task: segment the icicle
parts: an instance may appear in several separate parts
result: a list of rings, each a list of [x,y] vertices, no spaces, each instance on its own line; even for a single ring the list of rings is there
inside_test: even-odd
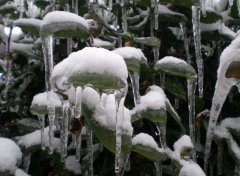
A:
[[[112,0],[108,0],[108,6],[107,10],[110,11],[112,11],[112,7],[113,3]]]
[[[79,161],[80,161],[80,158],[81,154],[80,156],[81,146],[81,135],[80,133],[77,137],[76,135],[76,160]]]
[[[177,98],[176,97],[174,101],[175,105],[175,109],[179,109],[179,99]]]
[[[122,28],[124,33],[127,33],[127,27],[128,29],[127,22],[127,15],[126,6],[124,5],[122,5]],[[125,1],[123,0],[122,0],[123,2]]]
[[[188,79],[187,81],[188,97],[188,101],[189,117],[189,123],[190,137],[194,146],[194,147],[195,148],[196,144],[195,137],[195,94],[196,84],[196,80],[194,79]],[[194,149],[193,154],[193,160],[196,161],[196,154]]]
[[[159,57],[159,48],[158,47],[154,47],[153,49],[154,53],[154,63],[156,63],[158,61]]]
[[[20,2],[18,10],[20,11],[20,15],[19,18],[22,18],[23,16],[24,10],[25,12],[24,5],[24,0],[20,0]]]
[[[68,132],[69,116],[68,118],[69,110],[69,101],[67,100],[63,100],[62,103],[62,116],[63,114],[62,121],[62,126],[61,137],[62,141],[61,146],[61,158],[63,162],[64,160],[67,155],[67,151],[68,137]]]
[[[156,170],[156,174],[154,175],[158,176],[162,176],[162,162],[160,161],[158,161],[154,163],[155,165]]]
[[[133,0],[129,0],[130,4],[133,4]]]
[[[11,45],[11,41],[12,33],[13,28],[11,24],[9,34],[7,39],[6,50],[6,54],[4,59],[5,59],[6,70],[5,81],[5,87],[3,93],[5,94],[3,95],[5,100],[9,99],[8,98],[9,81],[10,79],[11,73],[12,57],[11,52],[10,54],[11,48],[10,49]],[[9,19],[8,21],[5,23],[8,23]]]
[[[192,15],[193,31],[194,43],[196,56],[196,60],[198,69],[198,83],[199,97],[202,97],[203,95],[203,79],[204,75],[203,68],[203,61],[201,53],[201,39],[200,22],[200,7],[198,6],[192,6]]]
[[[160,86],[164,91],[165,87],[165,74],[166,73],[162,72],[160,74]]]
[[[75,8],[74,13],[78,15],[79,13],[78,6],[79,8],[79,0],[75,0],[74,8],[74,10]]]
[[[229,5],[232,6],[234,1],[235,0],[229,0]]]
[[[100,102],[100,106],[103,110],[105,107],[107,98],[107,94],[106,93],[102,93],[101,96]]]
[[[150,18],[150,36],[153,37],[154,37],[154,30],[155,26],[154,28],[155,23],[154,22],[154,18]]]
[[[124,114],[124,102],[125,98],[121,98],[120,101],[117,97],[116,99],[117,103],[117,116],[116,123],[117,121],[116,128],[116,142],[115,159],[115,171],[116,175],[119,175],[121,171],[122,168],[121,163],[121,154],[122,138],[122,129]]]
[[[122,47],[122,36],[119,35],[118,38],[118,46],[119,48]]]
[[[140,100],[139,85],[139,73],[137,72],[129,72],[129,76],[131,81],[134,98],[134,100],[135,108],[139,103],[140,105]]]
[[[214,176],[214,164],[212,162],[210,165],[210,176]]]
[[[121,150],[122,142],[122,129],[124,118],[124,104],[125,98],[128,90],[128,86],[126,83],[126,86],[120,90],[118,92],[117,90],[115,95],[116,101],[116,110],[117,114],[116,119],[116,142],[115,159],[115,171],[116,175],[119,175],[122,168],[121,161],[122,154]]]
[[[223,155],[223,144],[224,143],[220,142],[217,144],[218,150],[217,165],[217,171],[218,175],[222,175],[222,169]]]
[[[119,0],[120,5],[123,7],[125,5],[124,0]]]
[[[45,71],[45,78],[46,90],[49,91],[53,88],[52,87],[50,81],[51,76],[53,68],[53,36],[51,35],[49,36],[48,36],[44,38],[42,38],[42,44],[44,57]]]
[[[155,30],[158,30],[159,25],[158,18],[159,14],[158,5],[158,0],[155,0],[154,3],[154,26]]]
[[[87,129],[87,147],[89,155],[90,155],[89,160],[89,168],[88,170],[89,176],[93,176],[94,175],[93,164],[93,145],[92,136],[92,132],[88,126]]]
[[[130,171],[130,163],[129,158],[131,153],[130,152],[126,154],[124,161],[124,163],[122,171],[121,176],[124,176],[124,172],[126,171]]]
[[[183,35],[184,46],[187,60],[187,63],[191,64],[191,57],[189,51],[189,43],[187,35],[187,29],[185,25],[186,24],[181,22],[180,25]]]
[[[47,106],[48,113],[49,129],[49,154],[52,154],[53,152],[53,148],[54,150],[53,145],[54,133],[53,129],[55,118],[55,105],[54,107],[53,102],[49,101],[53,95],[54,94],[53,91],[48,91],[47,94],[47,101],[48,99]]]
[[[201,3],[202,9],[202,14],[205,18],[206,16],[206,0],[201,0],[202,5]]]
[[[223,105],[230,90],[232,86],[232,83],[228,81],[221,80],[217,80],[217,83],[215,83],[219,86],[216,86],[212,102],[212,106],[211,106],[209,123],[207,132],[206,139],[204,155],[204,168],[205,174],[208,169],[208,160],[211,148],[212,141],[214,134],[214,130]]]
[[[75,110],[75,114],[74,117],[79,119],[81,116],[81,103],[82,89],[81,87],[77,87],[76,90],[76,95]]]
[[[55,39],[55,43],[56,45],[60,45],[60,39],[56,38],[58,39]]]
[[[41,129],[41,149],[44,150],[45,150],[45,137],[44,133],[45,123],[45,115],[38,115],[38,120],[40,121]]]
[[[67,41],[67,52],[69,56],[72,52],[73,44],[72,38],[68,38]]]
[[[5,88],[3,92],[4,93],[3,96],[5,100],[8,100],[9,82],[11,74],[11,72],[12,58],[11,54],[6,54],[5,59],[6,70],[5,81]]]

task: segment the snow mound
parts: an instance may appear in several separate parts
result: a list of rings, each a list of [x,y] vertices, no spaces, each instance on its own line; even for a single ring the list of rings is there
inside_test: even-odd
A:
[[[0,171],[5,172],[9,172],[14,173],[17,168],[17,164],[18,166],[21,162],[22,158],[22,153],[18,145],[13,141],[7,138],[0,137]]]

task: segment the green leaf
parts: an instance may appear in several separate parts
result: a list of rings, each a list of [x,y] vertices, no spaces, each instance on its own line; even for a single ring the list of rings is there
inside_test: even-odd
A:
[[[165,80],[165,84],[164,84],[166,89],[164,89],[173,95],[181,100],[187,101],[187,94],[182,83],[183,82],[178,79],[174,79],[170,77],[166,77]]]
[[[222,20],[222,16],[212,11],[207,11],[206,14],[206,16],[201,15],[201,17],[200,21],[203,23],[208,23],[206,24],[214,23],[220,20]]]
[[[41,128],[40,122],[37,120],[30,118],[26,118],[22,119],[16,121],[18,122],[16,122],[19,129],[23,131],[25,132],[23,133],[30,133],[36,130]]]

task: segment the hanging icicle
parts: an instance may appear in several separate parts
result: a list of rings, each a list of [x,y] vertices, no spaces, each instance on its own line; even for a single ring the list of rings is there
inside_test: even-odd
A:
[[[127,33],[127,27],[128,29],[127,22],[127,10],[125,4],[124,6],[124,2],[122,6],[121,4],[122,8],[122,28],[124,33]],[[123,2],[125,1],[123,0],[122,0]]]
[[[193,32],[194,43],[196,56],[196,61],[198,69],[198,83],[199,97],[202,97],[203,95],[203,80],[204,74],[203,69],[204,69],[202,56],[201,51],[201,39],[200,22],[200,7],[198,6],[192,6],[192,14]]]
[[[140,105],[140,100],[139,85],[139,73],[137,72],[129,72],[129,76],[131,81],[133,93],[134,99],[135,108],[139,103]]]
[[[159,25],[158,18],[159,14],[158,5],[158,0],[154,0],[154,29],[157,30],[158,30]]]
[[[160,161],[158,161],[153,164],[155,164],[156,174],[154,175],[158,176],[162,176],[162,162]]]
[[[77,87],[76,90],[76,94],[75,109],[74,107],[75,111],[74,117],[78,119],[81,117],[81,111],[82,107],[81,109],[81,103],[82,89],[81,87]]]
[[[113,1],[112,0],[108,0],[108,6],[107,10],[109,11],[113,11],[112,10]]]
[[[156,63],[158,61],[159,57],[159,48],[158,47],[154,47],[153,49],[154,55],[154,63]]]
[[[11,67],[13,58],[11,52],[10,54],[11,48],[11,41],[13,26],[11,25],[9,29],[9,32],[6,45],[6,54],[4,59],[5,61],[6,74],[5,77],[5,88],[3,92],[3,96],[5,100],[8,100],[9,84],[9,82],[11,74]],[[9,21],[8,19],[6,23],[9,23]]]
[[[180,25],[181,31],[182,29],[183,37],[184,45],[187,61],[187,63],[191,64],[191,58],[189,50],[189,42],[187,34],[187,29],[185,25],[185,23],[181,22]]]
[[[119,5],[120,3],[121,7],[125,6],[125,4],[124,0],[119,0]]]
[[[174,104],[175,109],[179,109],[179,100],[180,99],[176,98],[175,97]]]
[[[125,98],[121,98],[120,101],[118,96],[116,99],[117,103],[117,107],[116,128],[116,142],[115,159],[115,171],[116,175],[119,175],[121,171],[122,167],[121,159],[122,155],[121,153],[122,139],[122,126],[124,114],[124,102]]]
[[[72,52],[73,44],[72,38],[68,38],[67,41],[67,52],[69,56]]]
[[[76,139],[75,143],[76,141],[75,147],[76,145],[76,160],[79,161],[80,161],[81,152],[80,154],[81,150],[81,133],[77,136],[76,134]]]
[[[53,130],[55,118],[55,105],[54,107],[53,102],[49,101],[51,99],[51,95],[52,97],[54,93],[53,91],[48,91],[47,94],[47,101],[48,99],[47,106],[48,113],[49,129],[49,154],[52,154],[54,149],[53,146],[54,132]]]
[[[194,147],[193,152],[193,160],[196,161],[196,155],[195,148],[196,144],[195,137],[195,94],[196,84],[196,80],[194,79],[188,79],[187,81],[188,101],[189,117],[189,123],[190,137]]]
[[[41,131],[41,149],[44,150],[45,150],[45,137],[44,133],[45,123],[45,115],[38,115],[38,120],[40,121]]]
[[[232,6],[234,1],[235,0],[229,0],[229,5]]]
[[[202,14],[205,18],[206,16],[206,0],[201,0],[202,12]]]
[[[160,74],[160,86],[164,91],[165,87],[165,74],[166,73],[162,72]]]
[[[42,38],[42,44],[44,57],[45,73],[45,77],[46,91],[50,91],[52,88],[50,81],[50,80],[52,74],[53,66],[53,37],[54,36],[50,35],[44,38]]]
[[[217,142],[218,151],[217,164],[217,171],[218,175],[222,175],[222,171],[223,157],[223,146],[224,148],[223,143],[221,140],[218,144]]]
[[[69,101],[67,100],[63,100],[62,103],[62,116],[63,114],[62,121],[62,128],[61,137],[62,141],[61,146],[61,158],[63,162],[64,160],[67,155],[67,150],[68,138],[68,134],[69,118],[68,116],[69,112]]]
[[[89,163],[88,174],[89,176],[93,176],[94,175],[93,164],[93,145],[92,136],[92,132],[90,128],[88,126],[87,128],[87,145],[88,153],[90,157],[89,158]]]

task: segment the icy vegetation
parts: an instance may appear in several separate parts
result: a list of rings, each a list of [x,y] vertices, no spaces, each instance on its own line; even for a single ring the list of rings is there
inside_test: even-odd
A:
[[[89,0],[85,1],[75,0],[0,0],[0,137],[0,164],[0,175],[26,176],[39,174],[44,175],[114,175],[118,176],[131,175],[147,175],[212,176],[217,174],[223,176],[240,175],[239,119],[240,63],[240,41],[239,30],[240,0],[187,0],[183,1],[171,0]],[[235,169],[227,163],[233,160]],[[217,123],[220,116],[222,121]],[[212,146],[218,149],[213,151]]]

